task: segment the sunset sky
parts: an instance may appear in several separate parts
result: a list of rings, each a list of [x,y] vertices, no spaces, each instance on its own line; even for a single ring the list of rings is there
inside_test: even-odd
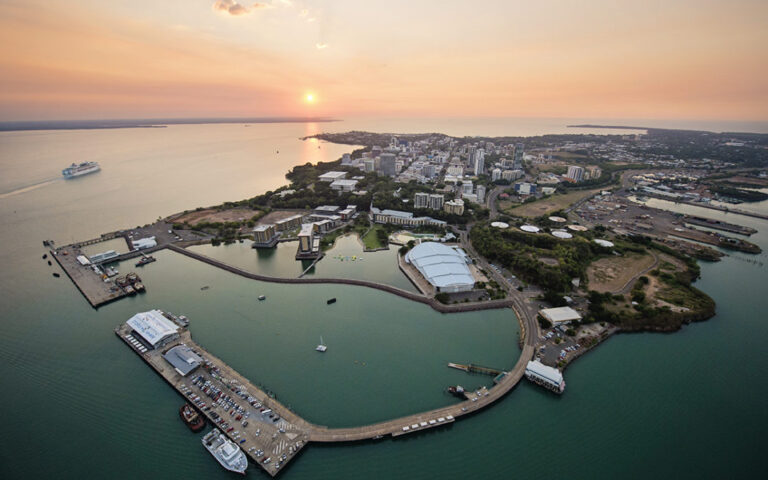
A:
[[[347,116],[364,115],[476,117],[499,116],[768,120],[768,0],[584,1],[474,1],[261,0],[257,3],[231,0],[78,0],[1,0],[0,5],[0,120],[230,116]]]

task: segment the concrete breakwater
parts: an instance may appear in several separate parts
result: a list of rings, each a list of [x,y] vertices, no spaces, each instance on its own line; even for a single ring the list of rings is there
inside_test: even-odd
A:
[[[508,308],[513,306],[513,301],[508,299],[487,301],[479,303],[448,305],[439,302],[433,298],[403,290],[393,286],[363,280],[334,278],[292,278],[274,277],[256,274],[222,262],[201,254],[184,249],[175,245],[167,245],[168,249],[197,260],[247,278],[266,282],[292,284],[337,284],[354,285],[372,288],[394,294],[407,299],[425,304],[442,313],[451,313],[501,308]]]

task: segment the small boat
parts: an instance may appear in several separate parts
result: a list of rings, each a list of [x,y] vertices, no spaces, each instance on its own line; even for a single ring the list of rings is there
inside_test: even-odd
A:
[[[59,278],[60,276],[60,274],[55,272],[53,274],[54,277]]]
[[[52,263],[49,259],[48,262],[47,262],[50,267],[52,264]]]
[[[44,254],[42,257],[42,259],[46,259],[47,258],[47,254]]]
[[[337,299],[335,297],[327,300],[327,304],[331,304],[336,303]]]
[[[201,287],[200,289],[201,291],[208,290],[210,287],[206,285],[206,286]]]
[[[464,395],[465,391],[463,387],[459,385],[455,386],[449,386],[447,390],[448,392],[449,393],[455,396],[460,398],[464,398]]]
[[[259,301],[264,301],[266,298],[266,296],[264,295],[260,295],[258,298]]]
[[[316,348],[316,351],[324,353],[327,349],[327,347],[324,343],[322,336],[320,338],[321,342],[320,343]]]
[[[180,408],[179,412],[182,419],[186,424],[193,432],[197,432],[203,429],[206,423],[204,418],[200,415],[195,410],[191,405],[185,404]]]
[[[142,256],[142,258],[134,265],[137,267],[142,266],[149,263],[155,262],[156,260],[153,256],[149,255],[151,256]]]

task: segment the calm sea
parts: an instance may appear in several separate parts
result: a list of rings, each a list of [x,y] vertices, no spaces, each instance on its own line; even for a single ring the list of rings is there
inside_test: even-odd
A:
[[[0,438],[0,478],[229,478],[177,417],[182,399],[113,335],[113,328],[136,312],[156,307],[188,315],[195,338],[256,383],[260,383],[310,421],[331,426],[358,425],[454,402],[442,390],[451,383],[474,387],[491,381],[446,368],[446,362],[473,362],[503,368],[513,365],[519,354],[517,321],[509,311],[444,315],[385,293],[357,287],[313,285],[289,286],[249,281],[167,251],[142,270],[149,292],[93,311],[68,280],[50,275],[55,269],[41,259],[43,238],[66,243],[119,228],[144,224],[176,211],[248,197],[283,184],[285,171],[295,164],[335,159],[353,148],[297,139],[321,130],[438,131],[454,134],[510,134],[561,133],[564,123],[548,128],[509,121],[504,125],[426,121],[422,129],[414,121],[398,129],[394,121],[318,124],[187,125],[164,128],[0,133],[0,376],[2,383],[0,414],[6,433]],[[718,302],[718,316],[674,334],[618,335],[567,369],[568,392],[560,398],[525,382],[494,407],[448,428],[395,441],[310,447],[280,475],[284,478],[536,478],[744,478],[759,474],[768,416],[765,407],[768,375],[762,365],[768,335],[765,255],[734,254],[717,263],[702,263],[702,279],[696,284]],[[314,275],[357,277],[369,265],[393,285],[403,279],[385,268],[389,251],[350,264],[332,255],[322,261]],[[210,253],[250,262],[247,267],[298,274],[288,254],[264,260],[242,243]],[[761,232],[750,238],[768,252],[768,222],[707,211],[705,215],[755,227]],[[61,167],[85,160],[100,161],[102,172],[70,181],[59,179]],[[356,244],[346,239],[337,246],[338,257],[357,255]],[[313,350],[321,334],[330,349],[320,358]],[[340,299],[334,306],[324,304],[331,295]]]

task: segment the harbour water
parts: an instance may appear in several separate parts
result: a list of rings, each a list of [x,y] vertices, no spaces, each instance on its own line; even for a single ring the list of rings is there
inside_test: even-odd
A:
[[[254,125],[192,125],[153,129],[0,133],[0,259],[4,274],[0,278],[0,376],[3,388],[0,415],[7,433],[0,440],[0,478],[229,478],[178,418],[179,397],[113,335],[113,328],[134,313],[154,306],[190,316],[193,337],[243,374],[274,392],[279,399],[313,422],[336,427],[371,422],[453,402],[441,390],[450,383],[474,387],[491,380],[446,368],[446,362],[474,362],[504,368],[517,361],[517,321],[509,311],[446,315],[382,292],[352,286],[282,285],[249,281],[167,251],[155,255],[159,260],[140,271],[149,292],[93,310],[66,278],[56,279],[43,259],[42,239],[52,238],[62,243],[95,237],[103,232],[147,223],[176,211],[248,197],[284,183],[283,174],[292,165],[335,158],[352,147],[297,141],[298,137],[323,128],[323,124]],[[491,478],[742,478],[759,474],[768,414],[764,407],[768,384],[763,359],[768,337],[768,276],[765,257],[734,253],[717,263],[702,263],[702,278],[696,285],[717,300],[717,316],[673,334],[618,335],[577,361],[565,373],[569,390],[560,398],[525,382],[488,410],[443,429],[402,439],[350,445],[310,446],[280,475],[284,478],[453,478],[476,476]],[[768,252],[768,222],[707,210],[706,215],[759,229],[750,239]],[[86,160],[100,161],[103,172],[66,182],[55,178],[66,164]],[[330,350],[321,357],[313,350],[321,334]],[[328,297],[338,297],[336,305],[325,305]]]

